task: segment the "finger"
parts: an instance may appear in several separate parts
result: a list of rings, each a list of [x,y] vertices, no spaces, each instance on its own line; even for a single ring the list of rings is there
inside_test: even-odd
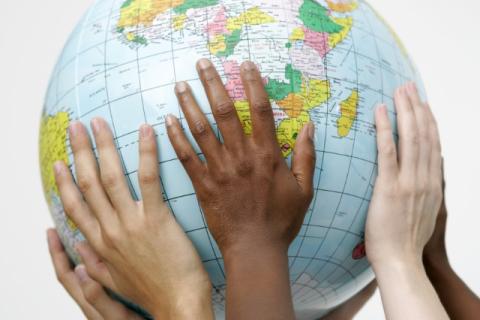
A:
[[[175,92],[180,105],[187,120],[189,128],[202,151],[208,163],[212,165],[218,165],[219,160],[217,156],[220,151],[221,144],[220,143],[213,132],[207,119],[196,102],[190,87],[186,82],[178,82],[175,88]]]
[[[293,155],[292,172],[296,179],[304,194],[310,198],[313,194],[313,177],[315,169],[316,157],[314,142],[315,127],[311,121],[303,127],[296,142]]]
[[[75,268],[75,273],[80,283],[83,295],[88,303],[106,320],[127,319],[129,316],[129,312],[123,305],[118,302],[113,300],[106,292],[104,288],[97,282],[90,278],[84,266],[80,265]]]
[[[61,200],[66,214],[78,227],[89,241],[96,245],[99,241],[101,234],[100,226],[95,216],[91,213],[90,209],[84,200],[73,180],[71,173],[63,161],[57,161],[54,166],[55,178],[59,191]]]
[[[87,242],[81,242],[76,245],[76,250],[80,256],[82,261],[85,266],[90,277],[91,277],[105,287],[115,290],[116,289],[115,284],[109,270],[98,254],[94,250]]]
[[[73,152],[75,165],[77,176],[77,183],[79,188],[92,212],[97,218],[101,226],[112,224],[113,214],[113,209],[109,200],[100,181],[96,159],[93,153],[91,143],[85,128],[80,122],[76,121],[71,123],[69,132],[70,134],[70,140]]]
[[[416,166],[418,159],[418,134],[414,111],[407,94],[404,85],[395,91],[395,105],[397,112],[397,117],[399,136],[399,155],[400,169],[410,175],[415,175],[416,171]]]
[[[389,178],[393,177],[398,174],[398,162],[396,146],[393,136],[392,127],[388,115],[387,107],[385,105],[381,105],[376,110],[375,117],[376,121],[377,137],[378,159],[379,175]]]
[[[168,115],[166,119],[167,130],[169,138],[176,153],[178,158],[193,182],[197,181],[203,174],[205,170],[205,166],[204,165],[195,152],[193,148],[184,133],[177,118],[172,115]]]
[[[254,139],[259,142],[273,147],[278,145],[276,139],[274,118],[272,108],[267,94],[265,90],[262,78],[255,64],[248,61],[242,64],[241,69],[241,74],[242,80],[249,103],[251,115]]]
[[[417,125],[418,139],[419,144],[418,149],[419,154],[418,157],[418,174],[422,181],[427,181],[428,177],[430,161],[432,154],[432,139],[430,126],[431,124],[431,120],[425,105],[421,100],[416,86],[413,82],[406,84],[406,90],[415,115]]]
[[[113,135],[107,123],[102,118],[96,118],[91,121],[91,126],[94,133],[97,148],[99,157],[100,175],[102,184],[104,187],[113,206],[119,214],[121,218],[128,218],[124,216],[136,211],[135,203],[132,198],[130,191],[127,185],[118,152],[113,139]]]
[[[220,77],[213,64],[207,59],[200,59],[197,64],[197,69],[212,109],[213,114],[224,140],[225,146],[234,150],[239,150],[244,138],[244,132],[233,103],[226,90]]]
[[[49,229],[47,232],[47,237],[49,250],[56,275],[57,278],[67,292],[78,305],[87,318],[93,320],[102,320],[102,318],[85,300],[80,285],[71,265],[70,261],[58,236],[57,232],[53,229]]]
[[[158,212],[158,209],[165,205],[163,200],[159,174],[159,163],[157,151],[157,143],[155,137],[155,133],[152,127],[145,124],[140,129],[140,144],[139,149],[140,155],[138,175],[138,178],[142,195],[143,204],[146,212]]]
[[[436,120],[432,110],[429,104],[427,102],[426,107],[430,123],[431,137],[431,142],[432,146],[431,150],[432,154],[429,165],[430,171],[430,175],[434,177],[437,176],[441,179],[442,185],[444,184],[443,159],[442,154],[442,150],[440,138],[440,133],[438,128],[438,124]]]

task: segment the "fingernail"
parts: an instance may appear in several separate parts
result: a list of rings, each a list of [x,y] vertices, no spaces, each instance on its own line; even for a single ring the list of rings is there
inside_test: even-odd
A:
[[[91,120],[91,127],[94,133],[97,134],[102,130],[103,122],[102,120],[98,118],[95,118]]]
[[[212,66],[212,62],[211,64],[210,60],[202,58],[202,59],[199,60],[198,63],[197,62],[199,68],[203,70],[208,68]]]
[[[89,278],[88,274],[87,273],[84,265],[78,265],[75,269],[75,273],[80,281],[81,282],[86,282]]]
[[[257,68],[255,64],[253,62],[249,61],[245,61],[242,65],[242,69],[246,71],[252,71],[256,69]]]
[[[414,93],[416,90],[416,84],[413,82],[409,82],[407,86],[408,89],[410,93]]]
[[[69,133],[70,137],[74,137],[78,135],[79,131],[80,129],[81,131],[81,126],[82,126],[80,122],[78,121],[74,121],[70,123],[69,128]]]
[[[188,88],[188,84],[186,82],[182,81],[177,83],[176,84],[175,89],[176,93],[181,94],[186,92]]]
[[[141,138],[144,139],[149,138],[151,136],[153,131],[151,126],[147,124],[145,124],[141,126],[140,130]]]
[[[168,127],[172,126],[173,122],[173,118],[174,116],[170,114],[166,116],[166,123],[167,127]]]
[[[314,122],[310,122],[307,124],[308,128],[307,127],[309,138],[313,141],[314,141],[315,135],[315,127],[313,123]]]
[[[58,161],[54,163],[54,170],[55,174],[59,176],[60,175],[64,172],[63,171],[64,165],[62,161]]]
[[[387,109],[385,104],[380,104],[377,108],[378,112],[381,114],[385,114],[387,113]]]

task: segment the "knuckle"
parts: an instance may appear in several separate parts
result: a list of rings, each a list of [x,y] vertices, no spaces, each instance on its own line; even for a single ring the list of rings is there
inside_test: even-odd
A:
[[[383,143],[381,148],[379,152],[384,155],[390,157],[394,157],[396,154],[396,148],[393,144],[386,142],[387,143]]]
[[[207,125],[204,120],[196,120],[193,124],[193,133],[198,137],[202,137],[206,136],[208,132],[207,127]]]
[[[156,183],[159,178],[157,174],[154,172],[140,172],[139,175],[139,180],[140,184],[145,185],[150,185]]]
[[[68,199],[63,202],[63,208],[68,217],[75,216],[76,209],[80,204],[76,201],[72,199]]]
[[[225,186],[231,183],[231,175],[226,170],[222,168],[218,168],[217,170],[216,168],[214,175],[213,173],[213,177],[214,179],[216,184],[219,185]]]
[[[112,227],[108,227],[103,230],[103,231],[102,235],[104,239],[104,242],[107,247],[114,247],[115,243],[121,239],[122,239],[122,232],[121,232],[116,228]]]
[[[254,166],[252,161],[248,159],[241,159],[240,161],[239,159],[236,165],[236,170],[239,176],[246,176],[250,175],[253,171],[254,170]]]
[[[125,227],[125,233],[129,235],[130,236],[136,236],[142,232],[142,230],[145,230],[145,228],[141,228],[143,227],[137,223],[128,223]]]
[[[223,101],[215,105],[215,108],[217,116],[223,119],[229,119],[235,115],[235,109],[233,103],[230,101]]]
[[[187,151],[182,150],[178,152],[178,158],[181,163],[186,164],[192,161],[192,157],[191,153]]]
[[[272,111],[270,103],[266,100],[260,100],[262,101],[257,101],[252,103],[252,108],[257,112],[263,115],[269,115]]]
[[[93,177],[83,175],[79,175],[77,182],[78,187],[81,193],[84,194],[90,191],[92,187],[92,183]]]
[[[119,178],[117,174],[113,172],[106,172],[101,174],[101,180],[104,187],[109,188],[116,186],[119,182]]]
[[[87,285],[83,286],[83,291],[85,299],[91,304],[94,305],[101,296],[102,294],[102,290],[101,286],[92,283]]]

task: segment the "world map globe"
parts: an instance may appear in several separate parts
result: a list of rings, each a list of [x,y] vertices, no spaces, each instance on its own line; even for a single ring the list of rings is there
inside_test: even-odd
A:
[[[138,129],[142,123],[150,123],[156,131],[159,148],[161,178],[165,198],[175,217],[195,246],[211,279],[214,308],[217,318],[224,318],[226,280],[223,258],[207,226],[190,181],[169,142],[164,124],[166,115],[176,114],[199,155],[200,150],[194,142],[174,93],[174,84],[179,81],[188,81],[215,131],[220,135],[195,68],[195,61],[208,57],[216,66],[234,103],[246,134],[251,131],[249,107],[240,78],[239,66],[246,59],[258,64],[274,110],[277,139],[286,161],[290,162],[297,135],[305,123],[314,121],[317,159],[314,182],[315,195],[298,236],[292,243],[288,252],[292,293],[296,314],[299,319],[316,319],[354,295],[373,279],[374,275],[365,256],[364,231],[366,216],[377,172],[376,134],[373,114],[377,104],[386,103],[394,125],[395,114],[392,96],[396,87],[408,81],[414,81],[421,87],[421,80],[403,45],[393,31],[366,1],[332,0],[97,0],[82,18],[67,42],[53,72],[45,100],[40,132],[40,162],[45,195],[59,235],[72,261],[80,263],[73,246],[84,238],[73,222],[66,218],[55,182],[52,166],[56,160],[66,161],[75,176],[75,168],[67,132],[70,121],[79,120],[88,125],[93,117],[102,117],[110,123],[129,187],[135,200],[141,198],[137,175],[138,162]]]

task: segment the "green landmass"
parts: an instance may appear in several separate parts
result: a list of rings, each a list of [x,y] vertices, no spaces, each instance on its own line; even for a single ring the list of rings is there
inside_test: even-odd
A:
[[[301,91],[302,81],[302,75],[300,71],[293,68],[291,64],[287,64],[285,68],[285,78],[289,80],[289,82],[285,82],[270,78],[266,86],[266,90],[269,95],[269,97],[277,101],[285,99],[290,93],[297,93]]]
[[[241,34],[242,30],[240,29],[235,29],[231,34],[226,36],[225,39],[226,49],[223,51],[216,54],[217,57],[227,57],[233,54],[236,46],[240,41],[241,39]]]
[[[133,38],[132,42],[142,45],[147,45],[148,43],[147,39],[145,37],[137,35],[135,35],[134,40]]]
[[[305,0],[299,10],[299,17],[306,27],[316,32],[338,33],[344,28],[340,25],[335,23],[328,15],[328,10],[317,2],[313,0]]]
[[[192,8],[194,9],[207,7],[212,6],[218,4],[218,0],[186,0],[184,3],[178,6],[173,9],[175,13],[180,14],[184,14],[187,10]]]
[[[122,4],[121,8],[124,8],[129,6],[134,0],[127,0]]]

